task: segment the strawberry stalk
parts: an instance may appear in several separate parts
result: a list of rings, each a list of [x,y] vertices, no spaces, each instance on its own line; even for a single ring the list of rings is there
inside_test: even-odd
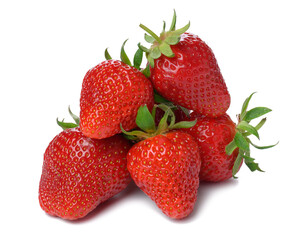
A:
[[[239,152],[234,164],[232,171],[233,178],[238,178],[235,176],[238,171],[243,161],[248,167],[252,171],[259,171],[264,172],[259,166],[259,164],[255,162],[255,159],[250,156],[250,147],[252,146],[258,149],[266,149],[271,148],[277,145],[278,143],[273,145],[263,146],[258,146],[251,141],[249,137],[250,135],[254,135],[259,141],[260,139],[258,131],[266,122],[266,118],[261,119],[261,120],[255,127],[250,124],[251,120],[256,119],[272,111],[271,109],[264,107],[256,107],[250,110],[247,110],[250,101],[252,97],[256,93],[253,93],[244,101],[241,112],[238,116],[238,123],[236,127],[236,133],[234,139],[226,146],[225,150],[228,155],[231,155],[235,149],[239,148]]]

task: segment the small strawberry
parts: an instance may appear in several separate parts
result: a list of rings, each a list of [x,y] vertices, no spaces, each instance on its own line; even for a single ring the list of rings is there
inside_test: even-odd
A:
[[[126,155],[131,145],[122,135],[116,135],[112,137],[100,140],[95,139],[91,139],[83,135],[77,124],[69,124],[62,122],[57,122],[66,130],[56,136],[50,143],[45,152],[42,173],[39,186],[39,200],[41,208],[48,214],[70,220],[74,220],[85,216],[100,204],[126,188],[131,180],[126,164]],[[66,129],[68,127],[75,127]],[[77,119],[76,123],[79,123]]]
[[[156,130],[154,121],[155,107],[150,115],[148,108],[145,106],[138,109],[137,122],[139,127],[147,133],[135,130],[129,133],[123,131],[130,136],[136,136],[140,137],[141,141],[137,143],[129,150],[127,158],[128,164],[128,169],[134,181],[139,188],[150,197],[163,212],[163,213],[172,218],[179,219],[186,217],[192,212],[197,198],[197,192],[199,185],[200,156],[197,144],[191,135],[185,133],[174,129],[193,126],[195,122],[183,122],[175,123],[175,118],[172,111],[168,107]],[[168,114],[172,117],[169,126],[167,123]]]
[[[149,35],[145,34],[145,40],[153,45],[148,49],[139,44],[139,46],[146,54],[151,69],[151,80],[155,89],[165,98],[174,103],[195,111],[209,117],[217,117],[223,115],[229,107],[230,103],[230,96],[220,70],[216,59],[210,47],[196,35],[186,32],[190,26],[189,23],[181,29],[175,30],[176,16],[175,11],[173,19],[170,29],[166,32],[164,23],[163,32],[158,36],[152,31],[140,23],[140,27],[146,31]]]
[[[100,139],[112,136],[121,132],[120,123],[122,123],[123,127],[128,130],[136,127],[135,120],[138,108],[143,104],[147,104],[148,108],[152,109],[154,103],[153,96],[153,89],[151,83],[139,69],[142,59],[141,50],[138,50],[134,59],[134,66],[133,68],[124,50],[124,43],[121,52],[121,57],[122,61],[116,60],[112,60],[106,49],[105,55],[108,60],[104,61],[88,71],[84,78],[81,91],[80,106],[81,110],[80,115],[80,127],[83,134],[89,137]]]
[[[250,125],[250,121],[263,115],[271,111],[270,109],[263,107],[258,107],[247,111],[248,104],[253,94],[245,100],[241,113],[238,117],[239,123],[236,125],[227,114],[225,114],[217,118],[211,118],[192,112],[187,120],[197,119],[197,123],[194,127],[181,130],[190,134],[197,140],[200,152],[200,155],[202,162],[200,173],[200,180],[214,182],[223,181],[235,176],[243,162],[253,171],[257,170],[262,171],[257,163],[254,162],[255,159],[250,157],[250,144],[256,148],[263,149],[273,147],[274,145],[264,147],[260,147],[252,143],[248,136],[252,134],[259,138],[258,130],[262,127],[266,120],[266,118],[263,119],[254,127]]]

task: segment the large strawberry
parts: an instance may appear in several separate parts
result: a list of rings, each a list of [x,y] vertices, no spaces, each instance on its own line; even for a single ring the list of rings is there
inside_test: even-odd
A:
[[[117,135],[103,140],[91,139],[84,136],[77,125],[73,124],[70,127],[76,127],[67,129],[56,136],[50,143],[45,152],[42,173],[39,188],[39,200],[41,208],[48,214],[66,219],[73,220],[84,217],[101,203],[125,189],[131,180],[126,163],[126,156],[131,144],[123,136]],[[63,127],[69,127],[66,123],[58,122]]]
[[[130,150],[127,157],[128,165],[128,169],[136,185],[152,199],[163,212],[163,213],[172,218],[179,219],[186,217],[192,212],[197,198],[197,192],[199,185],[199,180],[200,160],[198,147],[193,137],[179,130],[172,130],[180,128],[193,126],[195,122],[191,123],[185,122],[179,122],[175,124],[175,120],[172,111],[168,108],[157,129],[153,121],[155,110],[150,114],[146,106],[139,108],[137,119],[138,126],[147,133],[136,130],[125,134],[138,136],[142,140],[134,145]],[[169,125],[166,123],[169,113],[171,116],[171,121]]]
[[[146,54],[151,70],[151,75],[150,77],[154,87],[161,95],[174,103],[195,111],[209,117],[217,117],[223,115],[229,107],[230,103],[230,96],[220,70],[216,59],[210,47],[196,35],[185,32],[189,29],[189,24],[175,31],[176,17],[175,11],[173,19],[170,29],[166,32],[165,25],[162,32],[159,37],[152,31],[144,25],[140,25],[149,35],[145,34],[145,40],[153,45],[148,49],[139,44],[139,46]]]
[[[216,182],[228,179],[235,175],[239,170],[244,160],[245,164],[253,171],[257,170],[262,171],[259,167],[254,158],[250,157],[250,145],[260,149],[273,147],[273,145],[262,147],[257,146],[247,137],[252,134],[259,139],[258,130],[262,127],[266,120],[266,118],[263,119],[254,127],[250,125],[250,121],[263,115],[271,111],[270,109],[263,107],[257,107],[247,111],[248,104],[253,94],[245,100],[241,113],[238,117],[239,121],[237,125],[233,122],[229,116],[225,114],[217,118],[211,118],[192,112],[187,120],[198,120],[194,127],[181,130],[192,135],[198,142],[202,163],[200,173],[200,180]]]
[[[135,55],[134,68],[131,64],[124,51],[124,45],[123,43],[121,54],[122,61],[110,59],[110,56],[106,50],[106,56],[108,60],[104,61],[88,71],[84,78],[81,91],[80,106],[81,110],[80,115],[81,122],[80,123],[81,131],[88,137],[100,139],[112,136],[121,132],[120,127],[120,122],[125,129],[129,130],[136,127],[135,120],[138,108],[143,104],[147,104],[148,108],[152,109],[154,103],[153,96],[153,90],[151,82],[145,77],[143,73],[139,70],[141,58],[139,52]]]

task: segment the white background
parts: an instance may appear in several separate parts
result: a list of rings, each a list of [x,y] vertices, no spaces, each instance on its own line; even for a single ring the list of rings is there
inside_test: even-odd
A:
[[[296,16],[293,1],[260,1],[256,0],[242,1],[159,1],[33,1],[22,1],[0,1],[0,24],[1,28],[0,47],[0,120],[1,132],[0,199],[1,239],[179,239],[227,239],[267,239],[271,237],[285,239],[295,239],[295,200],[295,112],[296,46],[295,28]],[[256,90],[250,107],[265,106],[274,110],[268,114],[268,120],[261,132],[261,145],[270,145],[280,140],[279,145],[273,149],[252,152],[266,173],[252,173],[244,166],[238,174],[239,179],[217,184],[202,183],[199,189],[199,196],[195,210],[190,217],[181,221],[171,220],[159,211],[151,200],[132,184],[123,193],[103,204],[83,220],[71,222],[48,216],[40,209],[38,201],[38,188],[44,152],[50,140],[62,130],[55,123],[56,117],[69,119],[67,109],[70,104],[74,113],[79,114],[79,101],[81,84],[86,71],[105,59],[103,53],[107,46],[113,58],[118,58],[122,42],[129,37],[125,50],[131,57],[135,51],[137,42],[143,42],[143,30],[138,27],[141,22],[157,32],[161,31],[162,21],[166,20],[169,27],[174,7],[178,16],[177,27],[182,27],[190,20],[191,24],[190,31],[200,36],[214,51],[232,98],[231,106],[228,112],[234,120],[245,98]]]

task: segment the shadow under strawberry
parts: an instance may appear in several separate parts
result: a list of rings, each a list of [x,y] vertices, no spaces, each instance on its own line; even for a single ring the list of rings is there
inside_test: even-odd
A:
[[[101,204],[91,212],[83,218],[78,219],[75,221],[70,221],[62,219],[61,220],[69,222],[71,224],[82,224],[104,216],[104,214],[108,212],[120,204],[121,204],[131,198],[135,198],[137,196],[141,197],[142,193],[132,180],[132,182],[123,190],[123,191],[111,198]]]

